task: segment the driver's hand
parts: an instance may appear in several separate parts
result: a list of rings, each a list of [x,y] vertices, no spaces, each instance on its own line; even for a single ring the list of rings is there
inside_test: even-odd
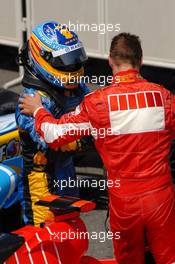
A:
[[[21,109],[21,113],[28,115],[33,115],[33,114],[35,111],[36,110],[40,107],[42,107],[42,104],[40,95],[37,93],[33,95],[29,95],[25,94],[19,99],[19,108]]]

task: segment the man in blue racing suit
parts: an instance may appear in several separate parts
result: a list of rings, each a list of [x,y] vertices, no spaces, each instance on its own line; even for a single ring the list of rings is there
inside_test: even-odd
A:
[[[25,94],[35,95],[36,91],[40,93],[44,107],[53,114],[56,118],[60,118],[62,114],[72,111],[80,103],[83,98],[89,91],[83,82],[81,78],[84,74],[83,63],[87,58],[82,44],[75,33],[69,30],[65,25],[61,25],[55,22],[48,22],[37,25],[33,30],[31,36],[27,44],[23,47],[19,56],[19,61],[24,67],[24,76],[22,82]],[[81,149],[82,145],[82,141],[76,141],[69,144],[56,151],[52,151],[47,148],[47,145],[41,137],[36,133],[33,118],[22,114],[17,105],[16,115],[16,119],[22,144],[22,152],[24,165],[23,173],[19,187],[21,202],[24,214],[24,223],[39,226],[46,221],[50,221],[52,216],[47,207],[42,207],[35,204],[40,198],[51,193],[74,196],[78,196],[78,189],[76,186],[76,180],[75,171],[72,158],[72,152]],[[75,184],[69,188],[69,179],[74,180]]]

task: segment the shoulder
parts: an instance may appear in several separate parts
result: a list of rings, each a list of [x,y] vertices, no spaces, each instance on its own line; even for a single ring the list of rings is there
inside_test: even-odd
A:
[[[28,87],[24,87],[22,94],[26,93],[27,94],[32,94],[30,95],[34,94],[39,93],[41,97],[46,98],[44,97],[49,98],[50,98],[48,94],[45,92],[32,88]]]
[[[164,86],[159,84],[153,83],[148,82],[148,83],[151,87],[151,88],[159,91],[163,94],[167,96],[167,95],[171,95],[172,94],[170,90],[169,90]]]
[[[84,97],[84,102],[87,109],[91,109],[94,112],[97,106],[98,105],[103,103],[104,99],[105,92],[106,88],[100,88],[90,93]]]
[[[106,86],[102,88],[98,88],[95,90],[86,95],[85,98],[88,98],[85,100],[89,100],[87,101],[94,99],[96,102],[97,100],[97,99],[101,98],[101,96],[109,92],[109,89],[113,86],[109,85],[111,86]]]
[[[98,96],[99,92],[98,90],[94,90],[96,91],[92,91],[86,95],[85,94],[84,101],[88,103],[89,102],[95,101],[93,100]]]

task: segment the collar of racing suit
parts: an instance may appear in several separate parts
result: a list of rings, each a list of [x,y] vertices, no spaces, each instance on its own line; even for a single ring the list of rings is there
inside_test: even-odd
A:
[[[84,83],[80,83],[78,88],[76,89],[66,91],[67,90],[63,90],[56,88],[55,90],[55,87],[49,83],[43,80],[36,77],[38,76],[34,76],[31,72],[26,70],[24,73],[24,75],[22,80],[22,84],[24,87],[28,87],[32,88],[41,92],[47,93],[51,98],[53,98],[56,103],[57,107],[62,110],[62,114],[74,110],[76,106],[80,104],[84,96],[90,92],[90,90]],[[66,95],[65,91],[69,93],[67,93]]]
[[[112,84],[119,83],[128,83],[142,81],[140,82],[145,81],[146,81],[140,74],[138,70],[134,69],[131,69],[127,70],[118,72],[113,76],[113,80]]]

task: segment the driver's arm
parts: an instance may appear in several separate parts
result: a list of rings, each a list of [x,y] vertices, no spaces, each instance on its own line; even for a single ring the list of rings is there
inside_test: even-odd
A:
[[[65,144],[67,144],[71,142],[84,136],[90,135],[91,126],[89,120],[88,114],[85,105],[84,100],[75,110],[74,112],[71,112],[62,116],[59,120],[56,119],[48,112],[42,107],[38,108],[34,113],[35,121],[35,127],[37,132],[44,140],[49,146],[51,148],[56,149],[60,147]]]

